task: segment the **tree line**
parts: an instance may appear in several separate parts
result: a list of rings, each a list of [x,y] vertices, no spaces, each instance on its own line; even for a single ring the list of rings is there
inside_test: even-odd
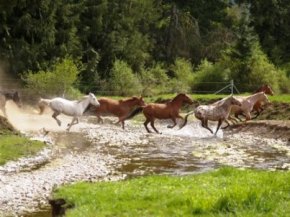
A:
[[[234,79],[238,88],[242,91],[252,91],[262,84],[270,84],[276,92],[290,92],[290,61],[289,57],[290,37],[289,23],[290,19],[290,6],[286,0],[201,0],[197,1],[175,0],[19,0],[0,0],[0,61],[7,64],[9,72],[21,78],[27,87],[32,90],[43,89],[43,94],[72,94],[78,91],[100,91],[124,95],[139,93],[145,95],[183,91],[192,92],[214,91],[222,87],[223,83]]]

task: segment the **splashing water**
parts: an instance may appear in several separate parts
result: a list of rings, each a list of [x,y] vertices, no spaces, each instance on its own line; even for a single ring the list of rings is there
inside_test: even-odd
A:
[[[181,136],[197,138],[214,138],[218,137],[219,138],[223,138],[223,131],[220,129],[217,134],[216,136],[215,136],[206,129],[201,126],[200,121],[196,120],[195,121],[189,122],[185,127],[180,130],[172,129],[168,129],[164,131],[164,134]],[[216,128],[216,123],[218,122],[212,122],[209,127],[215,132]]]

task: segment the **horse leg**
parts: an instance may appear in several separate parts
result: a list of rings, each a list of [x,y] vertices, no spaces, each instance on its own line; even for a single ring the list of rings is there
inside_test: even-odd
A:
[[[61,126],[61,121],[58,119],[57,118],[58,115],[60,115],[60,112],[56,111],[55,110],[52,116],[57,122],[58,125]]]
[[[103,120],[99,114],[96,115],[98,120],[96,121],[99,123],[103,123]]]
[[[226,119],[225,120],[225,121],[227,125],[221,128],[224,129],[225,129],[229,127],[230,125],[229,121]]]
[[[78,124],[79,123],[79,119],[77,117],[73,117],[73,118],[70,124],[68,124],[68,128],[65,130],[69,131],[72,126]]]
[[[214,135],[216,135],[223,121],[223,120],[220,119],[218,122],[218,125],[216,131]]]
[[[146,119],[144,123],[144,125],[148,133],[153,133],[149,130],[148,126],[147,126],[150,121],[147,119]]]
[[[207,129],[213,134],[213,132],[208,126],[208,120],[204,119],[202,121],[202,126]]]
[[[251,116],[250,112],[248,112],[244,115],[246,115],[246,120],[243,122],[245,122],[249,120],[251,120]]]
[[[161,134],[155,127],[154,124],[154,120],[151,120],[150,122],[151,126],[154,130],[156,133]]]
[[[176,118],[172,118],[173,124],[174,125],[168,125],[167,128],[171,128],[175,127],[177,123],[176,122]]]

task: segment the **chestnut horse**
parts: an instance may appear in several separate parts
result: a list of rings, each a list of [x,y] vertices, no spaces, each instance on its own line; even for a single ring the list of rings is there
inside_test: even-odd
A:
[[[176,119],[179,118],[184,119],[182,118],[184,117],[180,116],[179,111],[183,104],[192,104],[193,100],[187,95],[183,93],[179,94],[167,103],[151,103],[137,108],[128,116],[124,119],[129,119],[135,116],[142,111],[146,119],[144,123],[144,125],[148,133],[151,133],[147,126],[149,122],[156,133],[160,132],[155,128],[154,123],[155,119],[170,119],[173,121],[173,125],[171,127],[169,124],[168,128],[172,128],[176,126]]]
[[[4,116],[7,117],[5,105],[6,105],[6,101],[9,100],[13,100],[14,102],[19,107],[23,106],[22,105],[19,95],[17,91],[15,92],[0,91],[0,110],[2,110]]]
[[[103,119],[101,118],[101,114],[108,113],[118,117],[119,119],[117,123],[116,124],[121,122],[123,130],[124,128],[124,120],[126,116],[128,116],[131,111],[136,107],[144,106],[145,104],[143,98],[144,97],[137,97],[136,96],[126,99],[116,100],[108,98],[103,97],[98,99],[100,106],[94,109],[96,113],[98,120],[98,122],[103,122]]]
[[[200,120],[203,127],[207,129],[212,133],[214,132],[208,126],[208,120],[213,121],[218,121],[217,129],[216,130],[215,135],[216,135],[220,127],[223,122],[224,121],[228,123],[227,119],[229,116],[232,106],[241,106],[241,104],[238,99],[233,96],[231,96],[209,105],[201,105],[197,107],[194,111],[190,112],[185,116],[185,120],[183,124],[180,128],[180,129],[184,127],[185,126],[187,122],[188,116],[194,113],[196,118]]]
[[[250,112],[256,112],[255,116],[251,119],[254,119],[258,117],[264,109],[262,106],[263,106],[263,101],[257,101],[254,105],[252,111]],[[255,91],[254,94],[257,93],[262,92],[268,95],[271,95],[271,97],[274,93],[272,89],[269,85],[263,85]],[[246,117],[242,110],[238,110],[234,112],[235,117],[241,121],[242,121],[239,117],[239,115]],[[245,98],[247,97],[243,97],[241,98]]]

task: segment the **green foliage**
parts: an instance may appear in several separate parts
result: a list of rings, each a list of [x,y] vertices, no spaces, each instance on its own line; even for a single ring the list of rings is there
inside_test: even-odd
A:
[[[174,73],[173,77],[170,81],[170,87],[172,88],[171,92],[175,92],[180,93],[178,92],[183,92],[185,93],[190,91],[192,85],[193,79],[193,73],[192,64],[187,60],[181,58],[177,58],[179,59],[176,59],[174,65],[171,66],[170,69]]]
[[[247,170],[241,170],[230,168],[223,168],[221,169],[203,174],[188,176],[150,176],[123,181],[115,182],[81,183],[62,187],[53,193],[55,198],[63,198],[76,206],[72,209],[68,210],[66,216],[176,216],[283,216],[290,211],[290,198],[289,194],[290,186],[289,180],[290,176],[290,172],[274,172]]]
[[[229,82],[229,78],[230,70],[221,62],[219,62],[214,64],[206,60],[203,60],[199,66],[197,68],[195,72],[192,90],[197,91],[211,91],[213,92],[217,91],[222,88]]]
[[[125,62],[120,60],[116,60],[112,68],[111,73],[111,77],[109,81],[109,87],[113,92],[114,94],[123,96],[128,95],[136,95],[140,94],[141,89],[141,85],[139,80],[137,76],[133,74],[133,72],[129,65]]]
[[[1,165],[11,160],[16,160],[21,157],[32,155],[36,153],[42,149],[45,145],[44,143],[37,141],[33,141],[21,136],[16,135],[4,134],[6,135],[0,134],[0,165]]]
[[[167,83],[169,79],[164,68],[165,67],[160,64],[156,64],[152,67],[147,69],[144,69],[141,71],[140,78],[142,85],[142,95],[147,96],[156,95],[162,93],[168,92],[168,88]]]
[[[39,94],[42,96],[61,96],[72,97],[75,92],[73,85],[77,81],[77,77],[79,73],[79,69],[72,59],[66,57],[66,59],[59,61],[55,64],[51,70],[47,71],[39,71],[38,73],[34,73],[31,71],[27,72],[23,77],[23,79],[26,83],[26,86],[32,93]]]

